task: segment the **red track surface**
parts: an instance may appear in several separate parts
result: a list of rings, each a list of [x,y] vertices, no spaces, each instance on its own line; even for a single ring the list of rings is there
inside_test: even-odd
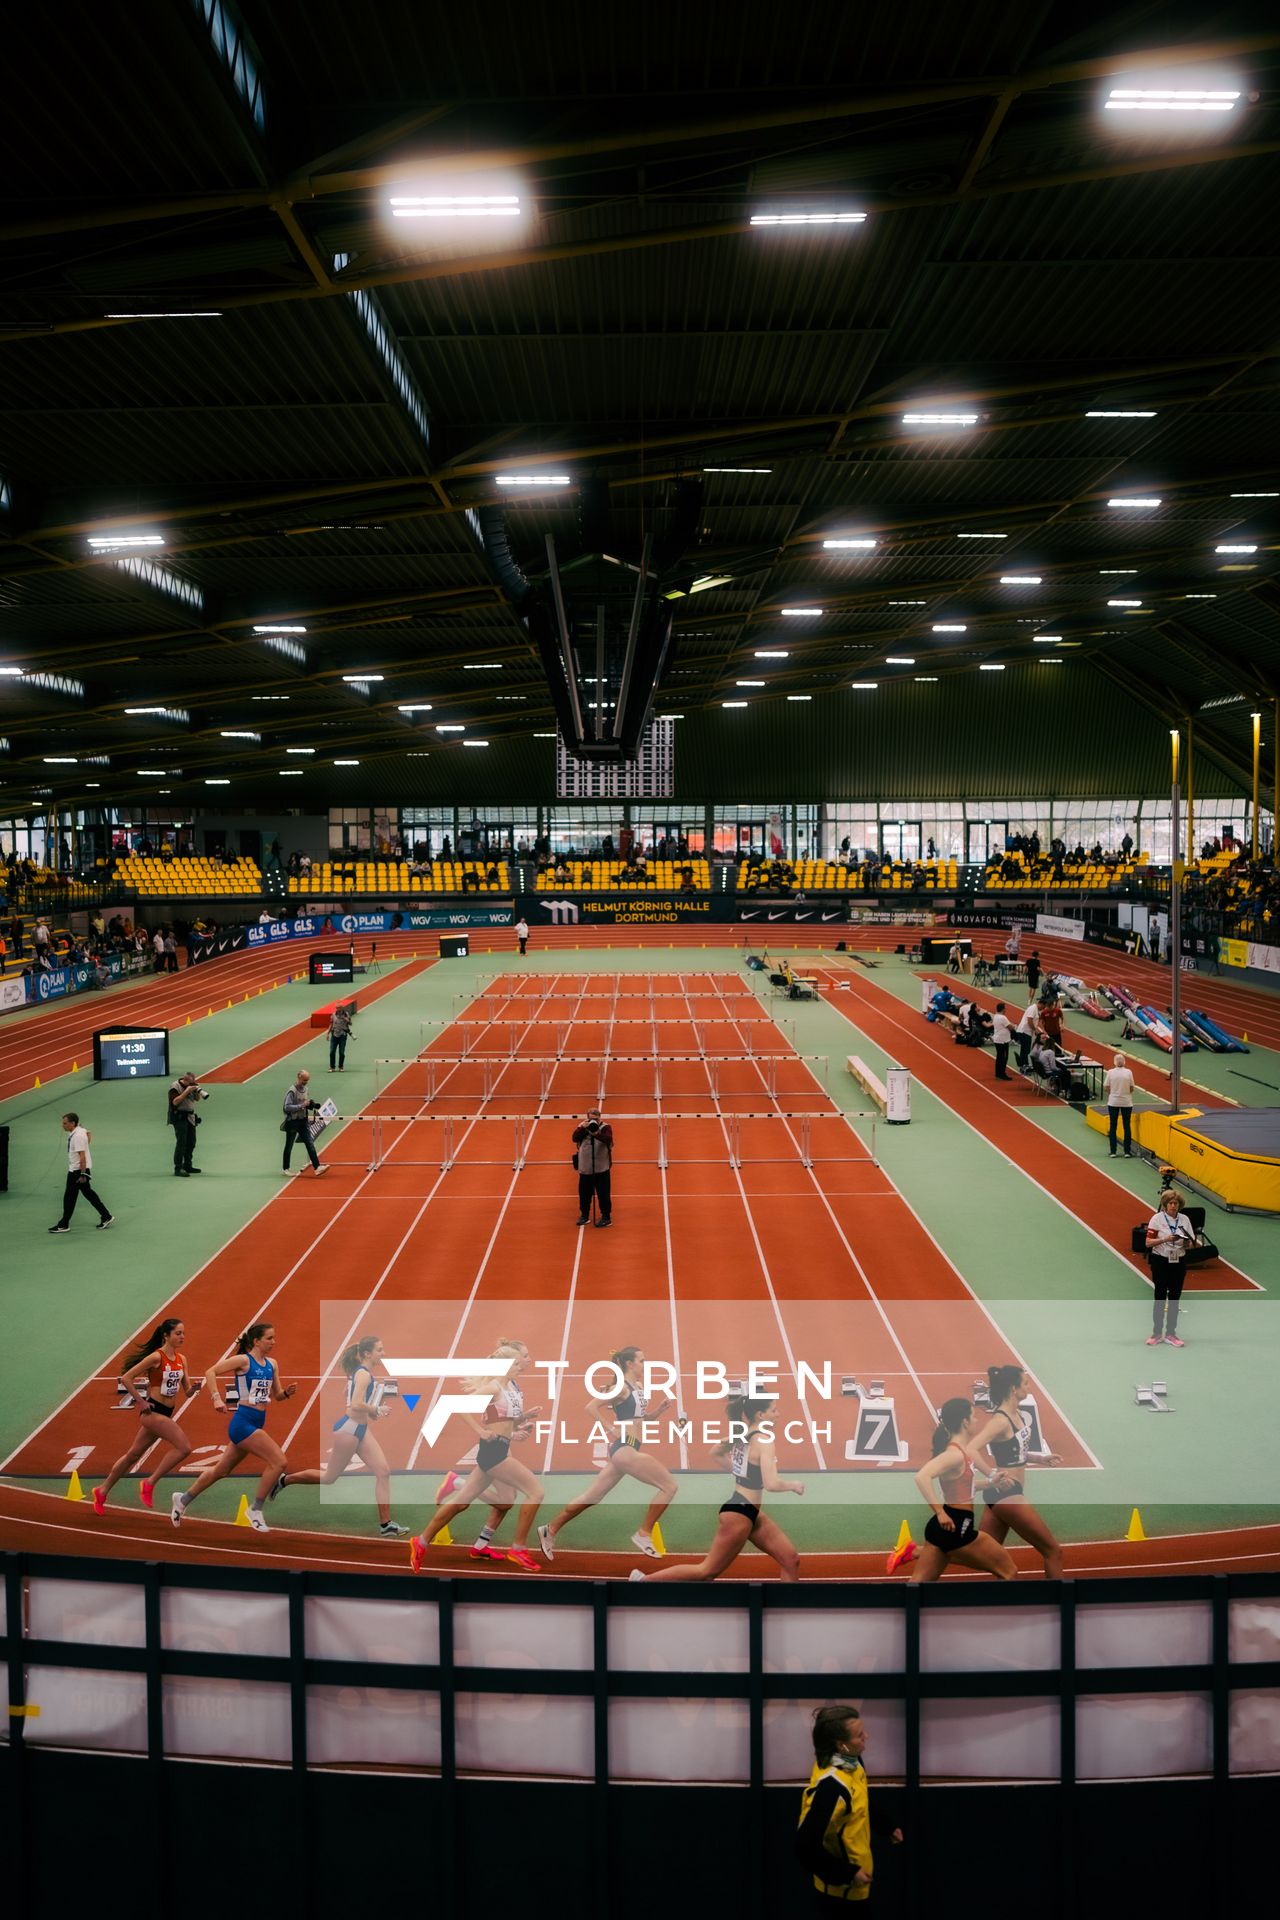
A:
[[[201,1077],[206,1082],[245,1082],[277,1063],[320,1034],[308,1018],[221,1064]],[[433,958],[407,962],[385,978],[371,982],[359,980],[353,984],[352,994],[360,1008],[366,1007],[437,963]]]
[[[267,1310],[279,1323],[283,1369],[322,1351],[321,1295],[367,1293],[366,1326],[405,1302],[438,1306],[443,1335],[467,1348],[518,1331],[538,1355],[565,1353],[571,1368],[629,1338],[659,1353],[716,1353],[728,1362],[775,1353],[848,1355],[862,1379],[884,1371],[898,1400],[901,1430],[917,1456],[929,1405],[1009,1351],[989,1318],[882,1174],[865,1157],[826,1161],[817,1177],[780,1145],[788,1124],[775,1116],[739,1170],[710,1157],[721,1122],[694,1121],[665,1173],[641,1155],[643,1120],[620,1146],[619,1226],[607,1236],[572,1230],[566,1140],[562,1125],[517,1176],[483,1145],[485,1126],[477,1121],[446,1176],[414,1147],[424,1123],[408,1124],[378,1174],[341,1162],[326,1181],[293,1180],[178,1295],[193,1359],[224,1351],[238,1327]],[[193,1514],[180,1535],[128,1505],[98,1523],[84,1508],[5,1488],[0,1494],[0,1539],[16,1546],[184,1558],[203,1551],[230,1565],[282,1554],[292,1565],[403,1568],[403,1556],[380,1543],[290,1532],[286,1508],[273,1534],[247,1548],[242,1534]],[[858,997],[857,1021],[901,1060],[909,1036],[922,1078],[960,1110],[981,1108],[984,1128],[1011,1126],[1015,1157],[1065,1156],[1046,1184],[1089,1174],[1100,1183],[1088,1210],[1117,1206],[1115,1187],[1046,1137],[953,1058],[920,1038],[920,1017],[862,974],[832,1004]],[[1132,1572],[1147,1567],[1271,1566],[1280,1563],[1280,1528],[1068,1550],[1069,1572]],[[61,1474],[72,1447],[93,1444],[85,1475],[98,1475],[123,1442],[125,1425],[110,1414],[116,1356],[5,1466],[12,1472]],[[249,992],[283,969],[283,956],[258,953],[155,984],[167,1003],[141,1017],[176,1019],[182,993],[204,1004],[215,977],[224,1002],[234,968],[249,967]],[[305,1380],[291,1453],[300,1465],[318,1460],[331,1407],[315,1379]],[[584,1091],[565,1062],[543,1096],[518,1087],[506,1097],[530,1111],[580,1110]],[[689,1019],[714,1017],[717,1032],[757,1004],[726,980],[725,993],[692,998]],[[832,1577],[877,1572],[875,1556],[811,1555],[812,1570]],[[585,1575],[619,1570],[612,1555],[560,1553],[556,1571]],[[532,1015],[525,1055],[548,1050],[534,1036],[564,1010],[512,1001],[511,1015]],[[752,1089],[722,1086],[721,1113],[740,1095],[778,1114],[797,1096]],[[1050,1443],[1085,1463],[1069,1425],[1041,1394]],[[198,1400],[188,1423],[198,1446],[217,1450],[222,1423]],[[454,1126],[462,1137],[483,1095],[458,1072]],[[580,1417],[581,1388],[567,1387],[559,1413],[573,1426]],[[49,1018],[99,1024],[101,999],[88,1016],[69,1006]],[[392,1462],[407,1465],[413,1424],[407,1421]],[[457,1572],[466,1557],[443,1549],[431,1565]],[[610,1105],[625,1108],[629,1088],[610,1076]],[[653,929],[610,929],[627,946]],[[554,1466],[590,1464],[546,1447]],[[1079,949],[1060,959],[1039,942],[1045,961],[1065,967]],[[824,1103],[816,1084],[803,1096],[815,1112]],[[740,1570],[758,1578],[763,1564],[752,1555]],[[725,946],[739,944],[739,929],[723,929]],[[1123,1195],[1123,1238],[1134,1203]],[[1239,1011],[1209,1009],[1231,1026]],[[637,1303],[619,1327],[619,1302]],[[885,944],[871,929],[859,945]],[[62,1033],[59,1058],[77,1035]]]

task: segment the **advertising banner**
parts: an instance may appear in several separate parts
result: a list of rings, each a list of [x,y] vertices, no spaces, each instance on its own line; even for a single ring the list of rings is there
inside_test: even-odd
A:
[[[1087,938],[1084,921],[1038,912],[1035,917],[1035,933],[1055,936],[1061,938],[1081,941]]]
[[[1219,958],[1221,963],[1235,968],[1244,968],[1250,965],[1248,955],[1249,951],[1248,942],[1235,938],[1222,938],[1219,943]]]
[[[931,927],[938,923],[939,915],[928,909],[898,909],[849,903],[847,907],[848,920],[853,924],[880,926]]]
[[[26,984],[22,977],[0,980],[0,1010],[8,1011],[25,1005],[27,1001]]]
[[[945,915],[946,924],[956,927],[980,927],[1007,930],[1015,927],[1028,931],[1035,929],[1036,917],[1033,912],[1006,909],[986,908],[954,909]]]
[[[1280,948],[1249,942],[1246,947],[1246,963],[1248,967],[1280,974]]]
[[[1091,944],[1101,945],[1132,954],[1141,954],[1146,950],[1141,935],[1134,930],[1091,923],[1075,923],[1083,926],[1083,938]]]
[[[509,899],[478,906],[419,909],[378,909],[367,912],[331,911],[254,924],[243,930],[240,938],[252,948],[300,938],[341,935],[375,935],[393,931],[502,926],[513,924],[513,902]]]
[[[632,895],[590,894],[572,898],[565,895],[545,893],[518,896],[517,907],[532,928],[555,926],[565,927],[618,924],[692,924],[727,921],[736,917],[736,896],[699,894],[681,896],[665,893],[639,893]]]
[[[784,925],[807,924],[819,926],[848,924],[848,906],[843,902],[832,905],[805,902],[774,905],[759,904],[750,906],[738,905],[735,917],[739,924]]]
[[[72,991],[72,972],[70,968],[63,967],[32,975],[32,999],[42,1002],[65,996]]]

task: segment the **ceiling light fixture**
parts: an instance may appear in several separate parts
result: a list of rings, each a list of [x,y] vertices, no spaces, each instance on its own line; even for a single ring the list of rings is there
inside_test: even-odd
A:
[[[1009,537],[1006,533],[993,531],[970,531],[957,533],[956,538],[962,540],[1003,540]]]
[[[119,320],[179,319],[191,318],[204,319],[222,317],[221,310],[175,310],[143,312],[139,311],[123,312],[108,312],[103,316],[108,319]]]
[[[156,533],[122,533],[110,535],[88,537],[88,545],[92,550],[101,551],[135,550],[141,548],[161,547],[165,544],[164,537]]]
[[[773,649],[756,649],[753,657],[760,659],[784,659],[789,658],[789,650]]]
[[[463,670],[469,671],[478,670],[501,670],[503,662],[487,662],[465,663]]]
[[[987,662],[980,663],[979,670],[985,672],[993,672],[1004,671],[1005,667],[1003,663],[992,663]]]
[[[310,756],[315,754],[317,750],[311,746],[290,746],[285,749],[286,753],[293,756]]]
[[[518,194],[502,194],[423,194],[390,196],[389,203],[394,219],[422,219],[517,218],[522,211]]]
[[[1135,111],[1228,113],[1232,111],[1241,96],[1239,89],[1213,88],[1124,87],[1112,89],[1103,104],[1104,110],[1118,112]]]
[[[506,473],[494,475],[496,486],[509,488],[569,487],[572,483],[571,475],[563,473],[528,474],[516,473]]]
[[[1126,599],[1114,598],[1107,601],[1107,606],[1114,608],[1138,608],[1142,606],[1142,601],[1138,599]]]
[[[965,624],[956,623],[934,623],[931,630],[936,633],[963,633],[968,630]]]
[[[833,538],[823,540],[822,545],[825,550],[874,550],[878,544],[877,540],[873,538]]]
[[[866,221],[866,212],[853,210],[832,210],[828,211],[800,211],[780,213],[762,213],[750,215],[750,225],[760,227],[798,225],[820,226],[838,224],[860,224]]]
[[[724,467],[709,466],[701,469],[705,473],[740,474],[764,475],[771,474],[773,470],[769,468],[728,466]]]
[[[812,696],[805,694],[793,694],[786,697],[788,703],[802,703],[811,701]]]
[[[25,670],[20,667],[14,666],[0,666],[0,677],[7,677],[14,678],[23,677]]]
[[[341,758],[334,760],[333,765],[343,767],[349,767],[358,766],[361,762],[357,759]]]
[[[913,607],[924,606],[928,603],[924,600],[891,600],[886,603],[891,607]]]
[[[1055,634],[1044,634],[1033,637],[1033,644],[1042,645],[1059,645],[1063,643],[1063,636]]]
[[[1157,417],[1155,410],[1125,410],[1113,409],[1109,410],[1095,409],[1087,410],[1084,417],[1089,418],[1152,418]]]
[[[821,617],[825,610],[821,607],[784,606],[779,610],[782,617]]]
[[[937,684],[937,676],[914,676],[915,684]]]
[[[451,724],[441,723],[436,725],[435,729],[438,734],[460,734],[465,732],[465,726],[460,724]]]
[[[733,701],[723,701],[721,704],[724,709],[739,709],[746,708],[749,703],[744,700],[735,700]]]
[[[244,730],[221,730],[220,737],[226,739],[236,739],[260,742],[261,736],[256,732]]]
[[[1036,575],[1006,575],[1000,577],[1000,583],[1007,585],[1037,585],[1042,583],[1042,576]]]
[[[1264,491],[1260,492],[1233,492],[1228,496],[1234,499],[1271,498],[1280,498],[1280,492],[1274,491]]]
[[[897,665],[912,665],[916,664],[916,660],[914,656],[886,656],[886,664]]]
[[[1046,656],[1038,661],[1038,664],[1059,667],[1063,664],[1062,659]]]
[[[1113,497],[1108,499],[1107,506],[1112,509],[1155,509],[1161,504],[1161,497],[1155,496],[1134,496],[1132,497]]]
[[[255,634],[264,635],[291,635],[306,634],[309,629],[304,625],[262,624],[255,624],[253,630]]]
[[[342,679],[344,683],[365,685],[384,681],[384,676],[379,673],[342,674]]]
[[[218,777],[213,778],[205,778],[204,784],[211,786],[230,786],[230,779]]]
[[[64,756],[43,756],[43,763],[54,765],[74,765],[78,764],[77,758]]]
[[[1256,544],[1233,543],[1224,543],[1215,546],[1215,552],[1222,554],[1254,554],[1257,550]]]
[[[283,769],[279,771],[281,777],[302,777],[304,772],[302,769]]]
[[[765,686],[766,682],[761,679],[739,679],[735,681],[735,685],[739,687],[760,688]]]
[[[398,704],[397,711],[404,714],[410,714],[433,711],[433,707],[431,703]]]
[[[1099,569],[1099,577],[1118,576],[1135,576],[1139,570],[1134,568]]]
[[[165,777],[165,770],[156,768],[137,768],[136,775],[144,777]]]
[[[979,417],[977,413],[923,412],[907,412],[902,415],[902,424],[965,426],[976,424]]]
[[[487,748],[490,744],[487,739],[481,739],[473,738],[465,740],[460,744],[467,748],[475,748],[473,747]]]

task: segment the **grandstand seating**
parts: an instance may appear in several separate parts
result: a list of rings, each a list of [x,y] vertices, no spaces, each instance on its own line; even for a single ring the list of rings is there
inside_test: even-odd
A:
[[[289,879],[287,889],[290,894],[325,895],[351,893],[462,893],[464,876],[476,876],[479,888],[468,885],[465,890],[492,894],[512,892],[509,866],[505,860],[436,860],[428,870],[415,874],[409,862],[357,856],[313,864],[309,872]],[[485,879],[490,866],[497,867],[497,881]]]
[[[624,881],[620,876],[625,862],[620,859],[566,859],[561,863],[570,876],[567,880],[556,881],[552,867],[537,874],[534,891],[542,892],[568,889],[574,891],[679,891],[686,868],[690,870],[695,891],[707,891],[710,887],[710,870],[707,861],[698,855],[672,860],[647,860],[645,879]]]
[[[958,885],[958,869],[955,860],[944,859],[915,863],[891,862],[876,870],[874,883],[870,878],[870,870],[865,864],[849,869],[839,862],[817,859],[794,861],[795,882],[788,891],[818,892],[951,890]],[[767,892],[771,884],[770,864],[753,870],[744,860],[738,866],[736,882],[738,891],[750,891],[752,872],[760,873],[759,888]]]
[[[137,891],[139,898],[256,896],[262,892],[262,878],[257,862],[243,855],[228,864],[214,857],[182,854],[165,861],[154,856],[132,853],[117,861],[115,885]]]
[[[1149,864],[1149,854],[1132,853],[1128,859],[1105,862],[1063,860],[1061,878],[1055,877],[1053,858],[1043,855],[1034,863],[1029,863],[1021,851],[1014,851],[1001,854],[986,864],[982,884],[983,890],[1014,891],[1028,889],[1062,891],[1103,892],[1133,875],[1137,869]],[[1021,871],[1017,879],[1002,877],[1001,866],[1011,860]]]

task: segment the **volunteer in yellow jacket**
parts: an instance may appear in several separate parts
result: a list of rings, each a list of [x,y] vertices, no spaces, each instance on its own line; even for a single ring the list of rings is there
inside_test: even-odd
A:
[[[814,1767],[804,1792],[795,1843],[796,1858],[812,1878],[812,1910],[816,1913],[833,1913],[835,1904],[867,1901],[874,1873],[872,1832],[898,1846],[903,1840],[902,1830],[873,1822],[870,1812],[868,1783],[862,1761],[867,1735],[857,1706],[835,1703],[816,1708],[813,1717]]]

